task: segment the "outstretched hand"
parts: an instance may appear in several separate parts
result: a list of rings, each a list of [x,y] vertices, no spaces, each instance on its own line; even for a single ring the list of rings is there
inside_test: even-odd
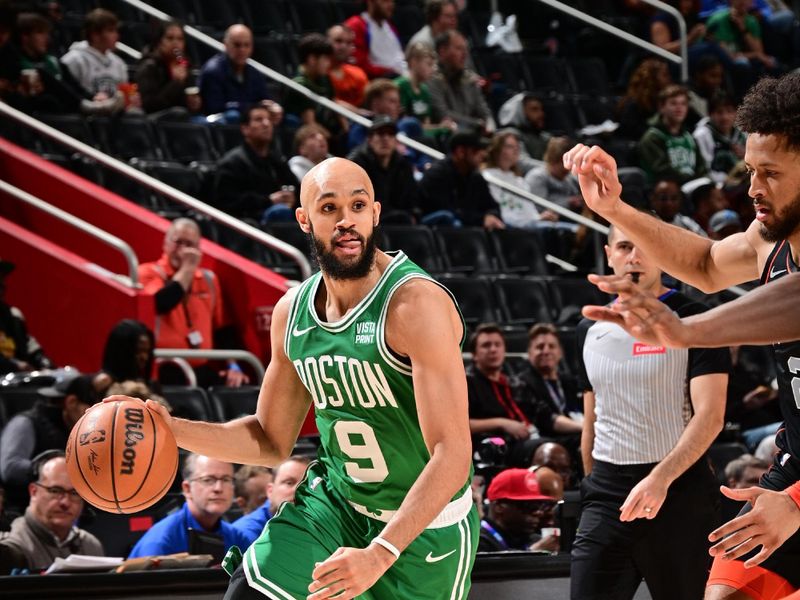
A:
[[[620,201],[622,186],[619,181],[616,162],[614,158],[598,146],[589,147],[582,144],[578,144],[562,156],[564,167],[577,177],[583,199],[589,208],[602,216],[607,217],[614,211]]]
[[[328,598],[335,598],[339,600],[347,600],[357,597],[371,587],[396,560],[387,550],[374,543],[363,549],[340,547],[326,560],[317,564],[312,574],[313,581],[309,586],[308,600],[322,600]]]
[[[747,501],[753,506],[752,510],[730,521],[710,534],[709,541],[717,543],[708,550],[712,556],[719,556],[726,560],[737,559],[761,545],[761,549],[756,555],[744,562],[746,568],[760,564],[800,528],[800,509],[788,494],[755,487],[740,489],[732,489],[722,486],[721,490],[724,495],[734,500]]]
[[[613,275],[607,276],[589,275],[589,280],[606,293],[619,295],[617,301],[609,307],[589,305],[583,307],[582,313],[587,319],[613,322],[621,327],[632,336],[646,343],[674,348],[684,348],[689,346],[689,331],[687,326],[664,304],[652,295],[642,292],[629,278]]]

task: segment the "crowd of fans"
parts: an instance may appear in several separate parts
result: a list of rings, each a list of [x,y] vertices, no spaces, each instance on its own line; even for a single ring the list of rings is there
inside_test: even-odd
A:
[[[262,224],[293,220],[301,180],[311,167],[332,155],[346,156],[363,167],[374,184],[384,223],[427,226],[578,230],[574,223],[553,211],[540,208],[483,177],[487,174],[577,213],[586,212],[576,179],[563,167],[562,156],[575,142],[558,129],[548,130],[548,98],[533,90],[509,92],[498,102],[490,81],[475,72],[470,40],[459,29],[459,3],[449,0],[425,1],[426,25],[404,46],[392,20],[392,0],[367,0],[364,12],[297,41],[298,69],[293,81],[318,95],[372,120],[369,127],[352,122],[294,89],[275,99],[263,75],[246,62],[253,54],[254,34],[245,24],[232,24],[223,34],[225,50],[198,66],[190,63],[183,26],[177,22],[159,23],[139,63],[130,67],[114,52],[121,23],[111,11],[97,8],[85,16],[84,37],[58,58],[51,51],[59,30],[52,11],[0,9],[0,98],[30,114],[77,113],[89,116],[145,115],[154,120],[182,120],[209,127],[237,123],[243,138],[210,168],[208,201],[233,216]],[[674,83],[678,73],[660,59],[629,60],[627,86],[616,103],[616,130],[595,142],[629,141],[619,161],[640,169],[647,186],[642,205],[667,222],[718,239],[742,230],[753,218],[743,166],[744,135],[733,123],[738,99],[758,77],[798,67],[798,27],[794,14],[780,2],[675,0],[687,23],[691,80],[687,87]],[[199,266],[201,230],[194,221],[176,219],[165,236],[162,258],[139,268],[144,289],[153,292],[158,323],[154,332],[136,321],[124,320],[111,331],[97,374],[68,377],[41,391],[38,404],[8,421],[0,437],[0,531],[0,570],[44,570],[58,555],[103,553],[101,542],[75,525],[83,504],[67,477],[62,456],[47,451],[63,450],[69,430],[85,410],[109,392],[159,398],[161,384],[183,383],[182,374],[169,368],[153,369],[154,348],[235,348],[216,274]],[[484,516],[480,550],[534,549],[557,552],[561,547],[556,506],[566,497],[575,499],[582,476],[583,392],[574,366],[565,361],[560,329],[548,323],[535,324],[528,332],[527,359],[522,366],[507,361],[504,327],[486,322],[470,332],[468,370],[470,422],[477,472],[473,493]],[[133,557],[190,550],[189,528],[218,536],[221,552],[233,543],[246,548],[283,501],[291,501],[307,461],[295,456],[272,471],[191,455],[183,461],[181,492],[187,503],[150,529],[129,553]],[[779,420],[773,379],[755,348],[732,348],[725,428],[718,441],[742,441],[750,453],[719,466],[718,478],[732,486],[748,486],[764,471]],[[0,260],[0,374],[54,367],[25,325],[22,313],[1,297],[14,264]],[[671,16],[628,1],[627,9],[654,43],[678,54],[677,24]],[[200,385],[241,385],[249,380],[234,360],[220,364],[192,363]],[[444,160],[434,161],[398,140],[398,133],[446,152]],[[230,524],[224,515],[242,515]]]

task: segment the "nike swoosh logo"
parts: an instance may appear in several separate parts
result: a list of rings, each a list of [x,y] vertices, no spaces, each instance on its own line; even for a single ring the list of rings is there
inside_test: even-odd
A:
[[[296,325],[294,329],[292,332],[293,337],[298,337],[303,335],[316,328],[316,325],[312,325],[312,326],[305,328],[301,330],[297,328],[297,326]]]
[[[770,273],[770,278],[772,278],[787,272],[787,269],[783,269],[778,271],[775,271],[773,268]]]
[[[598,340],[602,339],[604,337],[609,333],[611,332],[603,332],[605,333],[596,336],[595,339]]]
[[[437,557],[433,557],[430,551],[424,560],[428,563],[435,563],[440,561],[448,557],[457,551],[454,549],[447,553]]]

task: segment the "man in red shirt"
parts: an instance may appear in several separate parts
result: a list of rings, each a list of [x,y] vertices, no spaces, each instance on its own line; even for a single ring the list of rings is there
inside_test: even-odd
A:
[[[212,271],[198,267],[202,254],[200,248],[201,232],[196,222],[186,218],[179,218],[172,223],[165,236],[163,248],[164,252],[158,261],[140,264],[139,269],[139,278],[145,292],[153,293],[156,307],[156,320],[154,330],[157,348],[202,349],[213,349],[214,330],[221,330],[225,324],[221,291],[217,277]],[[249,380],[235,361],[228,361],[226,369],[217,374],[211,370],[206,360],[189,360],[193,367],[201,384],[213,383],[217,375],[224,377],[225,385],[237,387]]]

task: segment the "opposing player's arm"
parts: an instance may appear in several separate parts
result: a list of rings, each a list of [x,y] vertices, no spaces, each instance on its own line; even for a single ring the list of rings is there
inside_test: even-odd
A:
[[[226,462],[272,466],[276,465],[290,455],[310,405],[310,397],[285,353],[283,343],[293,291],[291,291],[276,304],[273,314],[271,333],[272,359],[267,369],[259,395],[256,414],[220,424],[192,421],[170,417],[162,405],[148,400],[148,408],[158,411],[170,424],[179,446],[193,452],[206,455]]]
[[[622,506],[620,519],[626,521],[641,518],[654,518],[665,500],[668,487],[704,454],[723,427],[728,377],[727,373],[711,373],[691,378],[689,386],[694,413],[675,446],[659,464],[640,483],[635,486]]]
[[[657,258],[658,266],[673,276],[706,292],[714,292],[758,277],[757,248],[763,243],[758,234],[759,225],[755,220],[745,233],[737,234],[716,242],[664,222],[625,203],[620,199],[621,189],[615,160],[600,148],[578,144],[564,156],[565,167],[578,177],[583,197],[590,208],[623,230],[635,245],[650,256]]]
[[[592,455],[595,433],[594,427],[596,418],[595,407],[595,394],[591,391],[585,391],[583,395],[584,413],[583,428],[581,438],[581,455],[584,472],[587,476],[591,471],[593,467],[593,460]]]
[[[436,284],[420,279],[409,282],[397,292],[391,304],[387,329],[387,342],[395,351],[408,356],[411,360],[415,395],[422,436],[432,457],[410,490],[395,516],[380,534],[401,550],[408,546],[435,518],[467,480],[471,462],[471,446],[468,415],[467,387],[459,343],[463,333],[463,325],[450,296]]]

